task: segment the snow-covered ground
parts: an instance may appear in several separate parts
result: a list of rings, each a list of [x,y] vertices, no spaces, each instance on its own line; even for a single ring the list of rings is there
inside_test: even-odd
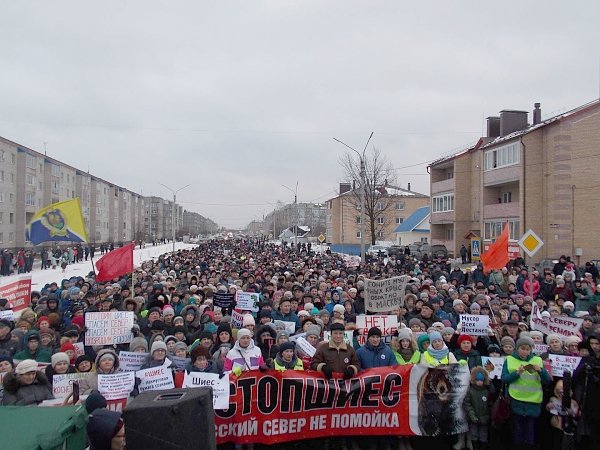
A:
[[[39,255],[36,255],[38,258],[31,273],[22,275],[15,274],[10,276],[0,278],[0,286],[13,282],[26,275],[32,275],[32,290],[40,290],[46,283],[56,282],[60,284],[61,280],[75,276],[86,276],[92,269],[92,265],[89,259],[85,261],[67,266],[65,273],[62,273],[62,268],[42,270],[40,268]],[[135,248],[134,253],[134,266],[138,266],[143,262],[172,251],[172,243],[168,244],[155,246],[147,245],[144,249]],[[176,250],[194,248],[198,244],[188,244],[176,242]],[[97,252],[93,261],[96,262],[102,257]]]

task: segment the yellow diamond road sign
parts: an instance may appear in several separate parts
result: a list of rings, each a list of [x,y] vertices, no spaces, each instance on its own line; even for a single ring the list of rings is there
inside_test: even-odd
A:
[[[318,237],[319,242],[323,243],[325,241],[326,237],[322,234],[321,233]]]
[[[537,252],[544,244],[542,240],[533,230],[529,229],[521,238],[518,243],[521,248],[526,252],[528,256],[533,257]]]

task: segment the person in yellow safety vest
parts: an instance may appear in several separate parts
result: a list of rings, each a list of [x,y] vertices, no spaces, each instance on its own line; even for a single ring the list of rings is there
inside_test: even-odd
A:
[[[453,364],[457,363],[456,357],[451,353],[450,353],[439,331],[431,331],[429,334],[429,339],[431,344],[423,354],[420,363],[432,368],[441,365]],[[464,361],[465,365],[466,361]]]
[[[396,358],[396,360],[399,365],[412,364],[416,364],[420,362],[421,354],[418,350],[417,345],[413,337],[412,332],[409,328],[399,328],[397,338],[393,338],[390,345]]]
[[[288,341],[280,345],[279,351],[276,355],[273,361],[274,367],[277,371],[294,370],[304,370],[304,366],[302,360],[296,355],[295,348],[295,343]]]
[[[541,408],[543,400],[543,394],[542,385],[551,383],[551,378],[546,370],[540,357],[531,353],[535,342],[529,337],[520,337],[516,343],[516,348],[512,355],[507,356],[502,371],[502,380],[508,387],[508,393],[511,399],[511,408],[513,416],[513,443],[522,448],[533,448],[536,441],[535,436],[536,420],[541,414]]]

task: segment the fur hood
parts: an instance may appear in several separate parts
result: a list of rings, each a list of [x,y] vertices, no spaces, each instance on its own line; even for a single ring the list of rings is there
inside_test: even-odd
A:
[[[95,361],[95,365],[97,372],[99,368],[99,364],[101,357],[107,354],[112,354],[114,358],[114,360],[113,373],[117,372],[119,367],[119,358],[117,354],[114,350],[110,348],[106,348],[99,351],[98,352]]]
[[[190,324],[195,327],[199,327],[200,321],[200,315],[201,315],[197,306],[192,304],[185,306],[182,310],[180,316],[184,318],[184,323],[187,328],[188,324],[185,318],[186,315],[188,310],[194,310],[195,314],[195,316],[194,321]]]
[[[478,373],[483,373],[484,375],[484,385],[486,386],[490,384],[489,374],[487,370],[480,366],[476,366],[471,370],[470,377],[470,383],[474,385],[475,383],[475,378]]]
[[[8,393],[12,394],[16,394],[19,388],[23,386],[19,381],[16,374],[14,372],[10,372],[5,375],[3,382],[4,390]],[[49,386],[49,382],[47,377],[43,372],[37,371],[36,373],[36,377],[33,383],[38,385]]]

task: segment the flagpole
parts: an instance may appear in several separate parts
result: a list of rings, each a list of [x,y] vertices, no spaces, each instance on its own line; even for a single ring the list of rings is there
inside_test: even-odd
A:
[[[134,296],[134,278],[135,264],[135,260],[133,257],[132,259],[134,263],[132,268],[131,279],[131,297],[133,300]],[[132,254],[135,249],[135,240],[131,243],[133,243],[133,247]]]

